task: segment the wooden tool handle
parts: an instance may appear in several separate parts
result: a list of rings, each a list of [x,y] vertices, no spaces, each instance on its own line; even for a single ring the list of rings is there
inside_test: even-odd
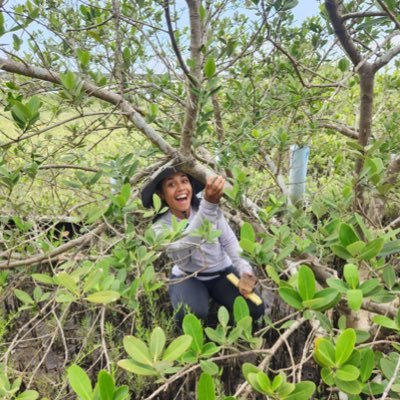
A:
[[[260,305],[262,304],[262,300],[261,299],[256,293],[253,292],[246,296],[245,297],[251,301],[256,305]],[[227,275],[227,279],[236,287],[238,288],[239,286],[239,279],[235,274],[231,273]]]

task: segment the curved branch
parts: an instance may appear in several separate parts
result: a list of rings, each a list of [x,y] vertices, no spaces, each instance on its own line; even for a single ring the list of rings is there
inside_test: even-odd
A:
[[[171,19],[169,5],[169,0],[165,0],[164,8],[166,21],[167,23],[168,28],[168,32],[174,52],[177,57],[180,66],[184,73],[187,77],[192,83],[192,84],[196,84],[188,69],[182,57],[182,55],[179,49],[176,41],[172,24]]]
[[[124,112],[129,120],[133,122],[137,129],[143,133],[150,140],[164,153],[173,156],[176,154],[176,150],[167,142],[161,137],[156,132],[135,109],[133,105],[126,100],[120,95],[106,89],[100,88],[88,82],[84,81],[82,88],[88,95],[115,105],[122,111]],[[31,65],[15,62],[8,59],[0,58],[0,69],[9,72],[30,77],[60,85],[61,82],[58,74],[52,71],[43,68],[30,66]]]
[[[84,244],[88,241],[93,237],[98,235],[103,232],[106,226],[102,223],[91,231],[58,247],[51,252],[45,254],[41,254],[22,260],[15,261],[11,262],[9,260],[4,262],[0,262],[0,269],[9,269],[24,266],[26,267],[48,261],[49,260],[76,247]]]
[[[339,4],[338,0],[325,0],[325,6],[336,35],[340,42],[344,50],[348,55],[354,65],[358,65],[362,59],[361,55],[357,49],[348,31],[343,22],[342,16],[339,12]]]
[[[387,14],[382,12],[353,12],[355,13],[350,13],[342,15],[342,21],[348,20],[349,19],[353,19],[369,17],[378,17],[387,16]]]
[[[319,121],[318,124],[320,127],[329,129],[333,129],[349,138],[358,140],[359,136],[358,131],[347,126],[331,122],[329,122]]]

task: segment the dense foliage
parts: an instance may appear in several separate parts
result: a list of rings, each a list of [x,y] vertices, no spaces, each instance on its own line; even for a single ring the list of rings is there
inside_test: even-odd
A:
[[[0,339],[0,397],[6,399],[208,399],[272,398],[284,400],[325,399],[400,398],[399,226],[399,87],[398,56],[399,6],[395,0],[347,1],[325,0],[318,15],[296,23],[293,13],[297,0],[207,1],[96,0],[82,1],[40,0],[4,1],[0,2],[0,81],[2,110],[0,116]],[[162,206],[156,201],[156,211],[144,210],[137,194],[150,171],[170,160],[202,181],[210,173],[223,174],[229,178],[223,208],[237,231],[244,257],[249,259],[260,279],[261,293],[268,305],[263,322],[253,323],[244,299],[237,299],[232,317],[222,306],[205,322],[188,313],[180,330],[174,324],[167,294],[171,264],[162,254],[166,245],[182,235],[186,221],[177,222],[171,233],[156,238],[150,223]],[[310,149],[306,193],[293,199],[290,172],[291,145]],[[215,239],[207,224],[200,232],[205,241]]]

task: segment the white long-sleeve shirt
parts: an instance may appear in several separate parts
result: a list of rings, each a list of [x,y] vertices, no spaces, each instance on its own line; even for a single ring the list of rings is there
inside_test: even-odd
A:
[[[208,274],[221,271],[232,265],[233,265],[238,272],[240,276],[245,272],[253,273],[250,265],[247,261],[240,257],[241,250],[237,239],[219,207],[218,204],[214,204],[202,199],[198,210],[191,207],[188,223],[183,236],[183,237],[167,246],[167,253],[174,263],[172,273],[177,276],[193,273],[200,270]],[[195,230],[201,227],[205,219],[211,222],[214,229],[221,231],[220,236],[212,243],[208,243],[201,237],[191,235]],[[156,232],[161,232],[167,229],[171,229],[172,223],[172,214],[169,210],[157,220],[153,227]],[[198,279],[206,280],[211,278],[207,277],[198,276]]]

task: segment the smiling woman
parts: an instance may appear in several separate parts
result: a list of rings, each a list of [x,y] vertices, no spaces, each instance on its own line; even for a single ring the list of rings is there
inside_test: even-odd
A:
[[[232,230],[225,219],[219,207],[219,203],[224,191],[225,178],[218,176],[209,176],[205,185],[193,177],[172,167],[165,167],[156,171],[142,190],[142,202],[145,207],[152,207],[152,195],[157,193],[168,207],[167,212],[158,217],[154,225],[154,230],[159,234],[171,229],[173,218],[186,219],[187,225],[182,238],[170,244],[167,251],[174,264],[171,275],[172,281],[169,287],[169,293],[172,304],[176,312],[175,317],[177,322],[181,322],[186,312],[192,312],[201,318],[206,319],[209,311],[209,299],[211,298],[231,311],[236,298],[241,295],[246,299],[252,318],[257,319],[264,313],[264,304],[255,304],[247,298],[252,292],[257,281],[248,262],[240,257],[240,248],[237,240]],[[214,240],[208,240],[197,234],[205,224],[214,234]],[[236,273],[240,278],[237,288],[226,278],[230,273]],[[200,203],[196,194],[204,188],[203,198]]]

